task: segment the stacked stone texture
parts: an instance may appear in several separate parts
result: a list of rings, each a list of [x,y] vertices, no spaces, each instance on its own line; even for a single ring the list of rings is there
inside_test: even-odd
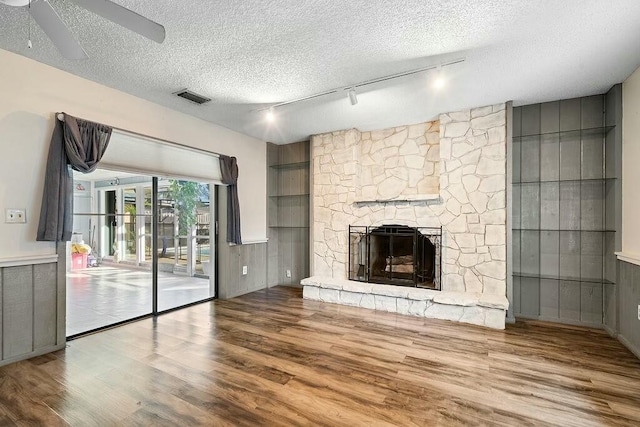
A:
[[[420,195],[430,195],[437,194],[439,189],[439,164],[440,160],[439,127],[439,121],[369,132],[362,132],[361,140],[356,149],[357,161],[357,170],[356,201],[387,201],[401,199],[417,200]]]
[[[318,135],[312,137],[313,179],[313,249],[314,275],[346,278],[348,266],[348,225],[372,226],[393,223],[417,227],[443,226],[443,253],[442,291],[505,295],[506,283],[506,121],[504,104],[490,106],[440,115],[439,121],[379,131],[361,133],[355,129]],[[426,195],[439,194],[438,200],[419,200],[421,195]],[[435,137],[439,128],[439,142]]]

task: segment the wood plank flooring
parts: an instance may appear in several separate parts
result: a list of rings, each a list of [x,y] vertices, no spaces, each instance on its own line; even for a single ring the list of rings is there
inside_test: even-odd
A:
[[[520,322],[502,331],[303,300],[299,289],[278,287],[229,300],[203,304],[69,342],[65,350],[0,368],[0,425],[92,426],[127,425],[228,425],[238,426],[279,425],[375,426],[485,425],[521,426],[536,425],[581,426],[640,425],[640,361],[605,332],[532,322]]]

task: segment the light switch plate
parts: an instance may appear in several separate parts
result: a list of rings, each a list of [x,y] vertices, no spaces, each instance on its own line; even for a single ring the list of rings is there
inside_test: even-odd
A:
[[[640,320],[640,303],[638,306],[638,320]]]
[[[5,223],[26,223],[26,209],[5,209]]]
[[[291,270],[286,270],[286,276],[287,278],[291,278]]]
[[[248,273],[248,268],[247,266],[243,266],[242,269],[242,275],[247,275]]]

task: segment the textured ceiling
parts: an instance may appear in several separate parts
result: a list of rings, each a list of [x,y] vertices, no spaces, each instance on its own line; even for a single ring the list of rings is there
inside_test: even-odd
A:
[[[256,0],[186,1],[164,0],[120,0],[116,2],[165,25],[167,36],[164,44],[157,44],[83,10],[67,0],[49,0],[91,57],[88,61],[65,61],[38,27],[31,22],[33,49],[27,49],[28,17],[26,10],[0,4],[0,47],[72,73],[264,140],[281,143],[298,141],[316,133],[354,127],[365,130],[430,120],[445,112],[511,100],[517,105],[598,93],[623,80],[640,65],[640,0],[405,0]],[[445,68],[448,86],[436,92],[429,83],[435,73],[429,72],[358,89],[359,104],[351,106],[344,92],[278,108],[276,123],[268,124],[259,108],[387,75],[435,64],[462,57],[467,58],[464,63]],[[214,99],[211,103],[198,106],[170,94],[185,87]]]

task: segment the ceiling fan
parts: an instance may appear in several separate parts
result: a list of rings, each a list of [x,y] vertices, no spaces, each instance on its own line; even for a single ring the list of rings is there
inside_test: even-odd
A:
[[[30,14],[65,58],[73,60],[85,59],[89,57],[47,0],[0,0],[0,3],[16,7],[27,7]],[[71,0],[78,5],[87,10],[159,43],[163,42],[165,38],[165,30],[163,26],[109,0]]]

